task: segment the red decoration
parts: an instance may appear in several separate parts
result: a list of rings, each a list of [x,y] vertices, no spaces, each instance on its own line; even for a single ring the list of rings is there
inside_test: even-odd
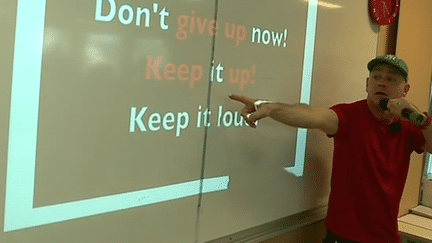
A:
[[[370,14],[373,20],[380,25],[388,25],[394,22],[399,13],[400,5],[400,0],[369,0],[369,6]]]

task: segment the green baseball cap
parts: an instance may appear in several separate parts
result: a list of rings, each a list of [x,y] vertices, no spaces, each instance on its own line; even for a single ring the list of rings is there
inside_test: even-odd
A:
[[[380,66],[388,66],[395,69],[400,72],[400,74],[404,77],[406,82],[408,82],[408,67],[405,62],[401,59],[398,58],[394,55],[389,54],[389,55],[378,56],[367,64],[367,67],[370,72],[372,71],[376,68]]]

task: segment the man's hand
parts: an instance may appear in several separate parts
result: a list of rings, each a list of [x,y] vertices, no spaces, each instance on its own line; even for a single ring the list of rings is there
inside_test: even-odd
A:
[[[416,106],[406,99],[404,98],[398,98],[396,99],[389,99],[388,105],[388,109],[386,112],[391,114],[403,120],[409,121],[408,120],[408,119],[402,116],[402,111],[406,109],[414,111],[420,114],[423,114]]]
[[[258,100],[249,98],[244,96],[237,95],[231,94],[233,95],[229,95],[229,98],[233,100],[238,101],[244,104],[244,108],[242,109],[241,114],[244,118],[248,125],[252,127],[252,128],[256,128],[256,126],[255,122],[260,119],[267,117],[270,113],[270,109],[265,105],[258,106],[258,110],[255,110],[254,102]]]

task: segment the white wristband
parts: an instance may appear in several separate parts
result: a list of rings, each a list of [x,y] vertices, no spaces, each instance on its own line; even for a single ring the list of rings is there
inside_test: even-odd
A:
[[[265,104],[272,103],[276,103],[273,101],[262,100],[258,100],[254,102],[254,106],[256,111],[258,109],[260,105]]]

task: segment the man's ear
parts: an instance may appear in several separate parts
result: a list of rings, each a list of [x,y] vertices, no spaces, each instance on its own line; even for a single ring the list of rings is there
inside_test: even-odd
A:
[[[406,84],[404,88],[403,95],[404,98],[407,94],[410,88],[410,85],[408,84]]]
[[[369,78],[370,77],[366,78],[366,91],[368,94],[368,86]]]

